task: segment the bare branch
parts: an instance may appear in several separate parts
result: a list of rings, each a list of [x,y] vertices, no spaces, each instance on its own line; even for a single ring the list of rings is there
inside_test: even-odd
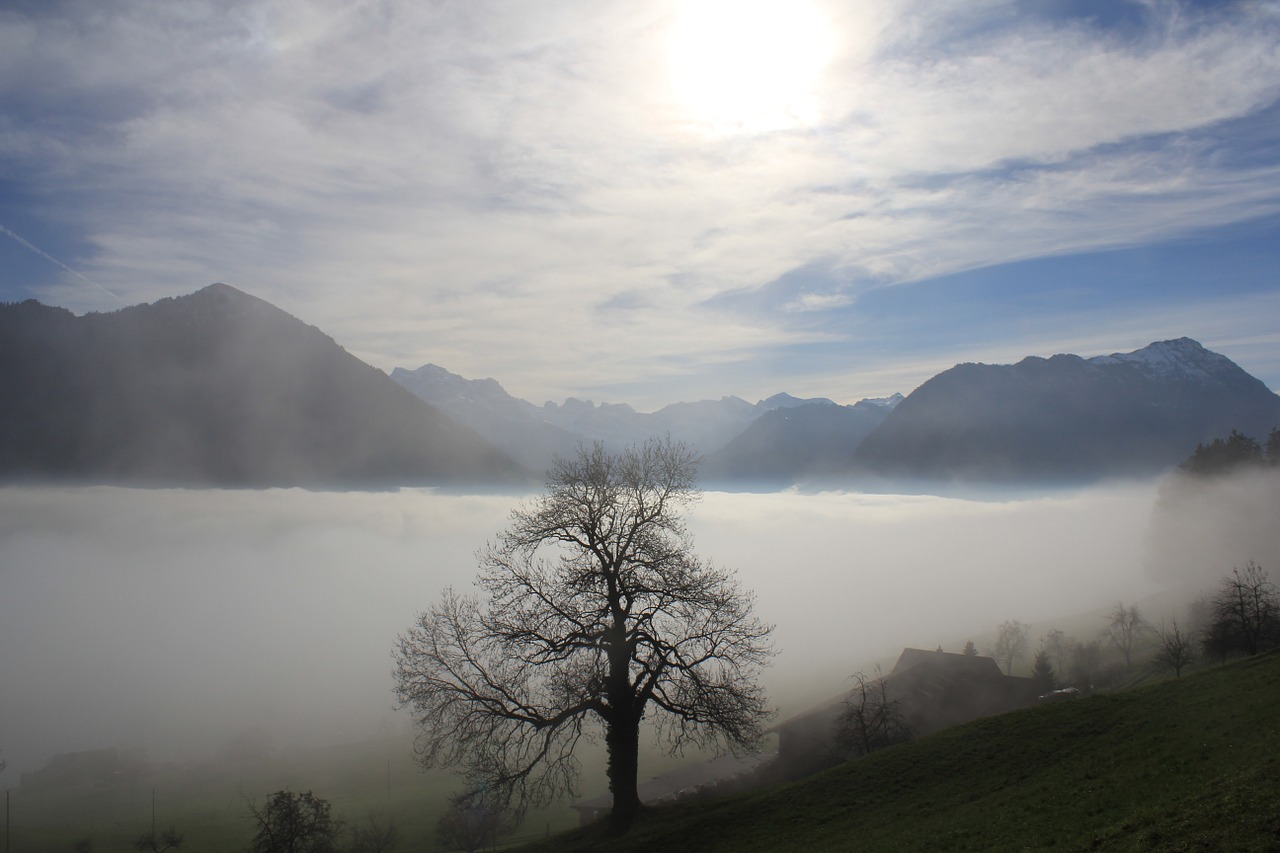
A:
[[[611,455],[598,445],[557,461],[549,475],[547,492],[512,513],[509,528],[480,553],[479,600],[449,592],[400,638],[395,651],[397,692],[401,705],[411,708],[419,731],[417,750],[423,763],[463,767],[471,783],[492,808],[521,808],[572,790],[578,768],[572,752],[580,737],[603,729],[610,751],[610,777],[617,810],[636,805],[634,743],[641,720],[655,711],[659,732],[671,750],[690,742],[739,749],[755,744],[769,712],[756,677],[772,655],[771,626],[753,616],[754,598],[741,590],[733,575],[695,558],[682,513],[700,497],[695,486],[695,454],[667,438]]]

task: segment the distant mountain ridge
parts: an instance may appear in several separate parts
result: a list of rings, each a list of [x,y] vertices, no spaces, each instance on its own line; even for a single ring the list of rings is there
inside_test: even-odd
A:
[[[431,364],[412,372],[397,368],[391,376],[426,400],[442,407],[532,469],[543,468],[552,454],[570,452],[578,442],[601,441],[613,448],[664,432],[693,445],[704,455],[703,480],[710,485],[776,487],[800,483],[831,485],[905,481],[990,483],[1087,482],[1106,478],[1159,474],[1179,464],[1198,444],[1236,429],[1262,435],[1280,424],[1280,397],[1228,358],[1187,337],[1155,342],[1136,351],[1084,358],[1076,355],[1029,356],[1014,365],[960,364],[933,377],[910,394],[843,406],[824,398],[801,400],[782,393],[752,405],[737,397],[670,405],[646,415],[624,404],[598,404],[574,399],[538,406],[510,397],[495,380],[467,380]]]
[[[732,395],[716,400],[673,403],[653,413],[640,413],[627,404],[600,403],[569,398],[562,404],[547,402],[541,406],[510,396],[494,378],[468,380],[432,363],[413,370],[394,368],[391,378],[425,401],[440,408],[473,429],[527,467],[544,471],[554,454],[572,453],[579,443],[601,442],[613,451],[656,435],[670,435],[706,454],[717,450],[738,436],[766,412],[810,406],[837,406],[826,398],[801,399],[782,392],[753,404]],[[891,406],[894,400],[888,397],[880,405]]]
[[[1280,397],[1232,361],[1188,338],[1159,341],[1132,352],[1085,358],[1073,355],[1031,356],[1011,365],[960,364],[928,380],[912,393],[840,406],[829,399],[778,394],[753,404],[736,397],[673,404],[651,413],[575,399],[538,406],[511,396],[493,379],[468,380],[432,364],[387,375],[350,355],[323,332],[236,288],[216,283],[189,295],[85,317],[30,301],[0,306],[0,478],[193,485],[348,487],[443,483],[530,483],[556,455],[572,453],[579,444],[600,441],[612,450],[661,434],[689,443],[704,456],[704,483],[715,486],[812,484],[877,488],[906,481],[991,483],[1078,482],[1163,473],[1185,460],[1197,445],[1236,431],[1264,436],[1280,424]]]
[[[889,415],[901,399],[901,394],[881,400],[866,399],[850,406],[825,403],[773,409],[758,417],[749,427],[719,450],[708,455],[704,463],[703,476],[711,483],[748,483],[764,487],[827,479],[835,472],[849,472],[856,449]]]
[[[420,483],[513,481],[523,476],[517,465],[468,429],[403,390],[381,372],[350,355],[325,334],[264,301],[223,284],[213,284],[193,294],[109,313],[80,316],[31,301],[0,307],[0,475],[7,479],[51,479],[187,485],[272,486],[353,486]]]
[[[1075,355],[1031,356],[1013,365],[960,364],[928,380],[904,400],[858,448],[854,455],[855,472],[896,478],[993,482],[1087,481],[1116,476],[1142,476],[1165,471],[1184,460],[1199,443],[1237,430],[1264,435],[1280,423],[1280,397],[1229,359],[1186,337],[1156,342],[1135,351],[1085,359]]]

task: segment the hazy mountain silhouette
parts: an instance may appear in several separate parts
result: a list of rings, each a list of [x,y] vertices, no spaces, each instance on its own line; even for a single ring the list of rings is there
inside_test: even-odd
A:
[[[1188,338],[1157,342],[1130,353],[1084,359],[1074,355],[1026,358],[1014,365],[961,364],[930,379],[908,396],[858,448],[853,456],[859,470],[890,477],[984,481],[1088,481],[1110,476],[1143,475],[1166,470],[1183,461],[1199,443],[1236,430],[1263,436],[1280,423],[1280,397],[1225,356],[1210,351]]]
[[[652,413],[576,399],[540,406],[512,397],[494,379],[468,380],[433,365],[386,375],[347,353],[325,334],[255,297],[218,283],[190,295],[83,317],[31,301],[0,307],[0,478],[200,485],[362,486],[423,483],[512,481],[546,469],[553,455],[572,453],[577,443],[601,441],[612,450],[663,433],[689,443],[706,456],[703,477],[709,482],[778,484],[870,476],[986,482],[1082,481],[1167,471],[1202,443],[1235,430],[1261,436],[1280,424],[1280,397],[1231,361],[1187,338],[1158,342],[1134,352],[1086,359],[1077,356],[1029,357],[1014,365],[961,364],[930,379],[909,396],[842,406],[823,398],[804,400],[782,394],[752,404],[736,397],[670,405]]]
[[[781,393],[753,404],[732,395],[716,400],[673,403],[653,413],[640,413],[627,404],[597,403],[569,397],[563,404],[548,402],[540,406],[509,395],[495,379],[468,380],[437,365],[428,364],[414,370],[395,368],[390,377],[425,401],[440,408],[472,428],[526,466],[536,470],[546,469],[554,454],[572,453],[578,444],[599,441],[613,451],[657,435],[669,435],[694,447],[699,453],[712,453],[740,435],[764,413],[813,404],[836,405],[826,398],[802,399]]]
[[[468,426],[528,468],[540,472],[546,470],[555,455],[570,456],[584,437],[547,422],[533,404],[510,395],[493,379],[469,380],[435,365],[428,364],[412,371],[397,367],[392,372],[390,378],[422,400],[446,412],[457,421]]]
[[[751,482],[764,486],[825,479],[849,474],[855,450],[888,416],[902,396],[896,395],[885,400],[864,400],[850,406],[836,404],[828,401],[766,411],[724,447],[706,457],[702,471],[704,478],[710,482]]]
[[[402,389],[381,372],[350,355],[325,334],[261,300],[221,283],[189,295],[109,313],[80,316],[31,301],[0,307],[0,477],[15,478],[229,485],[370,485],[511,479],[521,475],[517,465],[474,433]]]

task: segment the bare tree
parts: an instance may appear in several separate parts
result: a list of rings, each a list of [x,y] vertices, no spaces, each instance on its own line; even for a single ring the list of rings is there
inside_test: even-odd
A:
[[[248,849],[253,853],[336,853],[338,835],[342,823],[331,816],[331,806],[327,800],[317,797],[310,791],[298,794],[285,790],[280,790],[270,796],[262,809],[249,802],[249,811],[258,828]]]
[[[177,832],[175,827],[169,827],[158,832],[154,829],[139,837],[134,843],[134,848],[139,851],[150,851],[150,853],[163,853],[168,850],[180,847],[183,841],[183,835]]]
[[[477,585],[484,598],[462,596],[450,590],[399,639],[395,652],[397,696],[411,710],[418,730],[417,755],[424,764],[463,767],[473,794],[491,808],[520,810],[574,790],[579,767],[572,753],[583,733],[602,727],[607,750],[614,828],[625,830],[640,807],[637,785],[640,722],[654,718],[659,738],[673,752],[687,743],[744,749],[756,744],[769,713],[756,677],[773,652],[768,640],[772,629],[753,615],[754,597],[740,588],[733,575],[695,557],[682,512],[701,496],[695,487],[696,456],[683,444],[656,439],[613,456],[599,444],[553,464],[545,494],[513,512],[509,528],[482,552]]]
[[[1052,629],[1045,634],[1042,641],[1042,647],[1050,656],[1058,673],[1066,673],[1072,649],[1076,641],[1060,629]]]
[[[1002,663],[1006,675],[1011,675],[1014,662],[1021,657],[1026,648],[1028,636],[1031,626],[1016,620],[1007,620],[999,626],[998,633],[993,656]]]
[[[1212,624],[1210,630],[1210,637],[1216,637],[1225,649],[1237,649],[1249,655],[1254,655],[1270,647],[1280,639],[1280,600],[1276,585],[1270,581],[1266,572],[1251,560],[1243,571],[1238,568],[1233,569],[1232,574],[1220,581],[1218,592],[1211,599]]]
[[[852,757],[863,756],[883,747],[910,740],[911,732],[905,720],[899,699],[891,697],[884,675],[877,665],[874,677],[868,677],[860,671],[853,676],[855,683],[836,722],[836,745],[842,754]]]
[[[1034,657],[1031,677],[1037,695],[1047,694],[1053,691],[1056,683],[1056,674],[1053,667],[1050,653],[1042,647]]]
[[[470,853],[494,845],[499,837],[515,829],[518,823],[514,815],[496,809],[464,796],[450,797],[450,806],[437,823],[436,835],[439,841],[449,849],[459,849]]]
[[[349,847],[350,853],[388,853],[395,848],[399,840],[399,831],[395,823],[390,818],[371,812],[368,816],[364,824],[353,825],[350,830],[351,840]]]
[[[1163,667],[1171,669],[1175,672],[1175,677],[1180,677],[1181,670],[1194,658],[1194,643],[1189,633],[1181,629],[1177,621],[1173,619],[1168,628],[1162,623],[1157,632],[1156,662]]]
[[[1107,616],[1108,622],[1102,633],[1104,638],[1124,656],[1126,669],[1132,668],[1132,657],[1143,639],[1151,629],[1134,604],[1126,608],[1123,602],[1117,602]]]
[[[1074,686],[1086,692],[1092,691],[1097,684],[1101,668],[1101,649],[1098,640],[1077,643],[1072,647],[1069,671],[1069,676]]]
[[[174,826],[157,831],[156,824],[156,802],[155,789],[152,787],[151,798],[151,821],[150,830],[138,838],[133,845],[137,851],[150,851],[150,853],[162,853],[170,849],[175,849],[181,846],[183,842],[183,835],[177,832]]]

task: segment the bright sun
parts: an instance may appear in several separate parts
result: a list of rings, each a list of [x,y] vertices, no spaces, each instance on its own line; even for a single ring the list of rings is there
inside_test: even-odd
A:
[[[764,132],[812,124],[817,118],[816,83],[832,52],[829,24],[815,7],[804,0],[684,0],[672,41],[671,76],[677,96],[695,120],[723,131]]]

